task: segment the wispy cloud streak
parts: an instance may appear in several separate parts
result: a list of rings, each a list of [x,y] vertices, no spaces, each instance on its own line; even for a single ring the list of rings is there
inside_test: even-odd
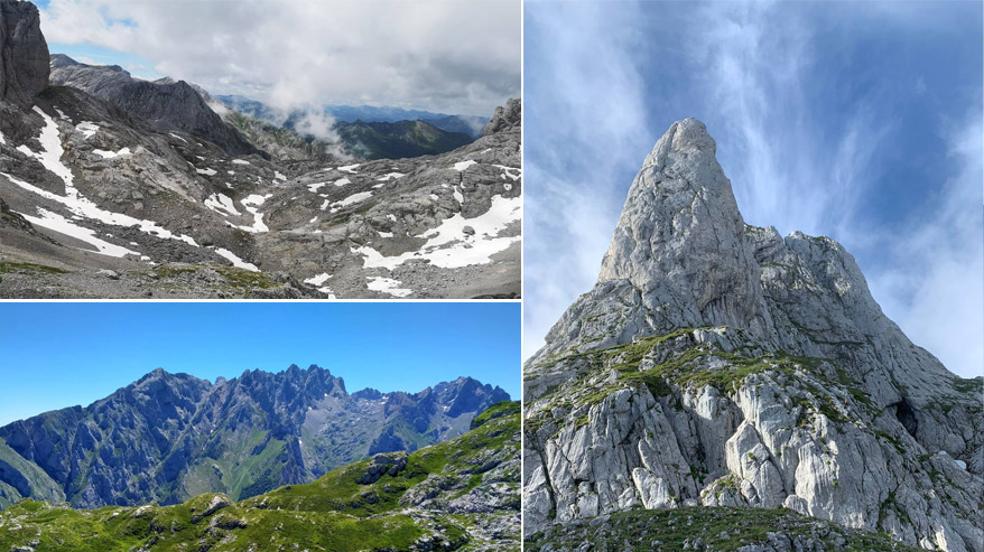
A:
[[[916,344],[926,347],[956,372],[972,376],[981,372],[984,323],[982,240],[980,69],[978,59],[976,89],[958,96],[949,92],[941,105],[939,89],[923,75],[887,70],[883,59],[863,56],[886,41],[882,26],[901,34],[953,28],[957,14],[925,4],[898,11],[874,2],[859,6],[764,2],[715,2],[696,5],[679,3],[606,4],[609,12],[628,13],[614,32],[598,28],[612,20],[577,12],[591,21],[584,32],[570,14],[553,12],[550,23],[536,24],[527,36],[527,52],[551,45],[550,65],[568,66],[563,80],[549,72],[539,79],[554,79],[557,127],[572,119],[599,125],[602,132],[593,138],[528,133],[527,141],[548,139],[549,156],[566,158],[568,163],[595,162],[583,176],[561,162],[541,163],[548,155],[528,153],[528,190],[537,202],[527,212],[527,296],[527,356],[565,306],[590,287],[619,212],[610,206],[619,204],[626,185],[640,161],[662,128],[646,128],[646,121],[678,119],[692,114],[703,119],[718,142],[718,157],[732,181],[740,209],[749,223],[835,237],[854,254],[869,280],[875,298]],[[961,125],[947,124],[942,111],[969,101],[973,107]],[[527,59],[527,95],[548,87],[543,82],[530,89],[530,73],[543,70],[546,59]],[[621,69],[633,78],[612,78],[593,64]],[[897,205],[903,183],[919,205]],[[928,43],[915,66],[928,67],[935,45]],[[914,105],[931,114],[925,122],[910,114]],[[565,47],[564,33],[584,42],[584,46]],[[625,124],[621,133],[607,125]],[[668,71],[676,66],[686,79]],[[603,40],[616,32],[622,38]],[[536,191],[546,185],[549,195]]]

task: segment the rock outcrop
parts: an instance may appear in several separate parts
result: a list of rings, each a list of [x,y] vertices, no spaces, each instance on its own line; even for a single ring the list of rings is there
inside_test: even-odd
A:
[[[144,119],[160,131],[183,131],[218,145],[229,155],[247,155],[261,153],[234,128],[228,124],[208,106],[205,100],[194,87],[183,81],[164,80],[152,82],[134,78],[120,66],[93,66],[80,63],[64,55],[52,55],[50,80],[52,85],[68,86],[81,90],[109,102],[123,111]]]
[[[518,98],[514,98],[507,101],[505,105],[497,107],[493,115],[482,131],[483,136],[511,129],[519,129],[521,124],[522,114],[521,102]]]
[[[171,374],[159,369],[86,408],[75,407],[47,413],[0,427],[0,443],[10,447],[6,461],[0,445],[0,507],[3,503],[4,485],[11,485],[24,497],[25,481],[52,480],[62,497],[74,506],[91,507],[113,504],[172,503],[207,492],[223,492],[237,499],[265,492],[279,485],[307,482],[335,467],[367,456],[379,436],[396,430],[403,438],[399,446],[387,450],[412,450],[465,433],[476,414],[510,397],[502,390],[464,378],[415,393],[387,393],[368,398],[347,393],[342,379],[315,365],[304,370],[294,366],[275,374],[256,370],[244,372],[240,377],[213,383],[184,374]],[[464,399],[470,407],[451,414],[450,410]],[[47,490],[51,485],[34,485]]]
[[[32,3],[18,0],[0,0],[0,100],[28,109],[33,105],[34,98],[47,86],[49,75],[48,48],[44,37],[39,28],[39,12]]]
[[[715,144],[702,123],[690,118],[673,124],[647,157],[631,188],[595,288],[579,298],[548,333],[545,346],[526,364],[525,526],[531,535],[550,526],[636,508],[659,509],[687,506],[779,507],[853,528],[887,532],[904,543],[953,551],[981,551],[984,526],[981,517],[982,476],[981,379],[964,380],[948,372],[930,353],[916,346],[881,312],[853,258],[833,240],[796,233],[783,238],[774,229],[749,226],[742,219],[726,177],[715,159]]]

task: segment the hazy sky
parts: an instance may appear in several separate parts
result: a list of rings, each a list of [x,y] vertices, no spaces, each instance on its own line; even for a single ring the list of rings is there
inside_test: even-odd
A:
[[[304,1],[276,0],[177,0],[40,0],[42,30],[52,53],[66,53],[84,62],[122,65],[138,77],[153,78],[165,75],[199,84],[215,94],[242,94],[284,108],[326,104],[381,105],[418,108],[455,114],[490,115],[495,107],[520,94],[520,0],[456,0],[417,2],[394,0]]]
[[[525,34],[526,191],[525,238],[526,357],[538,349],[546,332],[576,296],[592,288],[629,185],[647,153],[672,122],[690,115],[704,121],[718,145],[718,158],[732,182],[740,209],[748,223],[830,236],[842,242],[860,263],[876,300],[916,343],[936,354],[949,369],[967,376],[981,375],[984,364],[982,179],[981,2],[611,2],[597,5],[530,1],[526,3]]]
[[[217,376],[232,378],[251,368],[278,373],[293,363],[303,368],[316,364],[343,378],[349,393],[369,386],[384,391],[419,391],[429,386],[465,375],[502,388],[519,400],[520,364],[520,309],[517,303],[210,303],[170,303],[55,303],[5,304],[0,325],[0,378],[3,382],[0,425],[56,408],[90,404],[158,367],[173,373],[183,372],[214,381]]]

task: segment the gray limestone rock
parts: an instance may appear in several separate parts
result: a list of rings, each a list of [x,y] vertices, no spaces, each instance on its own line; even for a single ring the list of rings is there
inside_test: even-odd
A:
[[[528,538],[553,527],[636,508],[665,509],[691,505],[786,509],[851,528],[887,532],[900,542],[931,549],[980,552],[984,535],[980,504],[982,485],[981,379],[964,380],[948,372],[930,353],[916,346],[881,312],[852,256],[831,239],[795,233],[783,238],[774,229],[749,226],[741,219],[728,181],[715,158],[715,144],[702,123],[687,119],[673,124],[649,154],[633,184],[594,289],[580,297],[549,332],[545,345],[525,366],[526,411],[525,516]]]
[[[40,93],[48,84],[49,70],[47,43],[39,28],[39,12],[32,3],[18,0],[0,0],[0,99],[17,105],[23,108],[30,108],[36,95]]]

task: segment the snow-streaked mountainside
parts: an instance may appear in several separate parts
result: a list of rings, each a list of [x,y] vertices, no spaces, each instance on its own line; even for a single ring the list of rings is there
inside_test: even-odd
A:
[[[881,312],[852,256],[833,240],[747,225],[739,212],[729,183],[715,157],[716,145],[701,122],[689,118],[673,124],[655,145],[634,181],[594,288],[578,298],[549,332],[544,346],[525,366],[524,520],[528,538],[536,550],[564,550],[581,539],[612,543],[682,539],[689,549],[728,550],[835,550],[846,545],[847,537],[822,524],[807,524],[770,509],[782,509],[849,528],[886,533],[895,541],[928,549],[962,552],[984,550],[982,378],[962,379],[948,371],[932,354],[914,344]],[[713,534],[680,534],[681,516],[645,512],[686,507],[693,527],[710,526]],[[593,530],[603,525],[611,530],[603,536]]]
[[[507,392],[467,377],[442,383],[415,393],[364,390],[349,394],[342,379],[315,365],[303,370],[293,365],[283,372],[246,371],[239,378],[211,382],[185,374],[172,374],[160,369],[86,407],[75,407],[49,412],[0,427],[0,507],[28,498],[89,508],[107,505],[138,505],[150,502],[175,503],[205,492],[222,492],[236,499],[257,495],[280,485],[308,482],[333,468],[377,453],[414,450],[464,433],[476,415],[495,403],[510,400]]]
[[[35,7],[27,2],[0,0],[0,28],[18,30],[0,34],[0,49],[19,52],[0,69],[0,285],[0,297],[26,297],[517,297],[520,289],[520,227],[521,205],[520,105],[517,99],[497,111],[479,139],[447,153],[392,160],[358,161],[316,151],[304,139],[251,126],[236,127],[212,110],[203,91],[178,80],[140,81],[121,68],[84,66],[60,55],[49,59]],[[445,139],[422,126],[397,131],[427,143],[440,144]]]

